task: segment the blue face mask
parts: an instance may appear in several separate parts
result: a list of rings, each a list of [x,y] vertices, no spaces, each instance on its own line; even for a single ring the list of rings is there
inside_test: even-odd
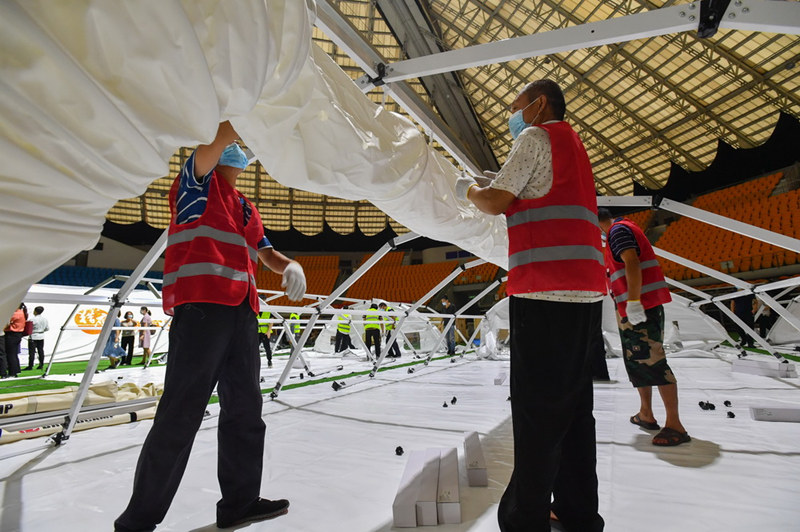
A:
[[[248,165],[248,159],[243,150],[236,143],[232,143],[224,149],[218,162],[218,165],[229,166],[241,169],[245,169]]]
[[[538,112],[531,123],[525,123],[523,116],[523,111],[531,105],[539,100],[538,96],[534,101],[531,102],[523,108],[518,110],[511,115],[508,122],[508,126],[513,139],[515,139],[520,135],[523,130],[533,124],[540,114]]]

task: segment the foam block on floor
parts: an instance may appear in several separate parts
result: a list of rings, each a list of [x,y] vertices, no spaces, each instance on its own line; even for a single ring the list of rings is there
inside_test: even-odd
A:
[[[756,358],[747,357],[734,359],[732,366],[732,371],[736,372],[752,374],[778,378],[797,378],[796,368],[794,364],[781,362],[776,359]]]
[[[780,407],[751,407],[750,409],[753,419],[760,421],[791,422],[800,423],[800,408]]]
[[[394,527],[417,527],[416,503],[420,485],[421,475],[425,465],[426,451],[412,451],[408,453],[406,465],[392,506]]]
[[[437,506],[438,520],[438,524],[461,524],[461,510],[459,486],[458,455],[456,448],[441,449],[439,470]]]
[[[420,475],[419,489],[417,493],[416,508],[416,520],[418,526],[434,526],[438,524],[437,509],[437,500],[439,472],[439,468],[441,449],[437,448],[430,448],[425,451],[425,462]]]
[[[465,461],[469,486],[477,487],[482,486],[488,486],[488,477],[485,460],[480,441],[479,436],[477,432],[469,432],[465,434],[464,447]]]

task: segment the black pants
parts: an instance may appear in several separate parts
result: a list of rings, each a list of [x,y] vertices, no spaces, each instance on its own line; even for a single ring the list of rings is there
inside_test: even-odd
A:
[[[37,352],[38,352],[39,368],[43,367],[44,363],[44,339],[35,340],[29,338],[28,343],[28,367],[32,368],[34,364]]]
[[[606,359],[606,351],[603,336],[602,327],[593,334],[590,348],[592,364],[592,378],[595,380],[610,380]]]
[[[737,324],[735,324],[736,329],[740,336],[740,340],[739,343],[744,346],[750,347],[754,347],[754,341],[753,337],[748,334],[744,329]],[[738,315],[737,313],[737,317],[743,321],[750,329],[754,329],[755,323],[753,314],[749,313],[750,314]]]
[[[0,337],[0,377],[8,377],[8,364],[5,347],[5,336]]]
[[[563,303],[512,297],[510,301],[511,355],[511,402],[515,452],[513,473],[499,506],[498,517],[501,532],[534,532],[550,530],[551,493],[554,497],[552,508],[568,531],[592,532],[602,531],[604,523],[598,512],[595,423],[592,412],[593,404],[590,350],[592,337],[601,326],[602,303]]]
[[[272,364],[272,353],[270,341],[270,337],[265,333],[259,333],[259,340],[265,351],[269,366]]]
[[[4,336],[6,357],[7,361],[7,373],[12,376],[16,376],[21,372],[19,361],[20,346],[23,333],[21,332],[6,331]],[[6,372],[0,372],[5,376]]]
[[[339,353],[344,350],[353,346],[350,341],[349,333],[344,333],[337,330],[335,341],[335,353]]]
[[[124,334],[121,338],[120,345],[122,349],[126,351],[126,355],[122,361],[122,364],[128,365],[132,364],[133,353],[134,349],[134,343],[135,335],[131,335],[125,336]]]
[[[260,366],[256,316],[246,300],[237,307],[205,303],[184,304],[176,308],[169,334],[169,350],[164,389],[152,427],[144,443],[134,477],[133,493],[128,506],[115,523],[134,530],[150,530],[163,520],[181,481],[196,433],[200,426],[213,389],[217,385],[220,402],[220,414],[218,428],[218,477],[222,498],[217,504],[217,519],[237,519],[258,496],[261,484],[265,426],[261,416],[262,400],[259,383]],[[197,485],[187,489],[200,490]]]
[[[375,354],[376,360],[380,355],[380,328],[371,328],[366,330],[366,342],[365,342],[368,352],[371,347],[371,345],[375,344]]]
[[[401,355],[399,347],[399,332],[396,340],[392,345],[387,354],[388,357],[394,357],[392,358],[400,357]],[[392,331],[386,331],[386,346],[388,344]]]

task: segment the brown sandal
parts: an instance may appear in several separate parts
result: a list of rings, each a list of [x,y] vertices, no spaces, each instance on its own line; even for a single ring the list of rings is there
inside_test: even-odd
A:
[[[676,446],[685,443],[690,442],[691,438],[686,431],[682,433],[670,428],[665,427],[653,438],[652,443],[657,446]],[[659,443],[655,440],[666,440],[662,443]]]

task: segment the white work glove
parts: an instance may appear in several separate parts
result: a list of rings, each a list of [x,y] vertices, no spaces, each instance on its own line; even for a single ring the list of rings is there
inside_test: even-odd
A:
[[[472,185],[478,185],[475,179],[469,176],[462,176],[457,179],[455,186],[455,195],[457,199],[463,202],[468,202],[467,194],[469,190]]]
[[[626,307],[626,311],[629,322],[633,325],[645,322],[647,319],[644,308],[639,300],[628,300]]]
[[[289,299],[294,301],[298,301],[302,299],[306,290],[306,280],[302,266],[295,261],[291,261],[286,267],[283,273],[281,286],[285,288],[285,292]]]

